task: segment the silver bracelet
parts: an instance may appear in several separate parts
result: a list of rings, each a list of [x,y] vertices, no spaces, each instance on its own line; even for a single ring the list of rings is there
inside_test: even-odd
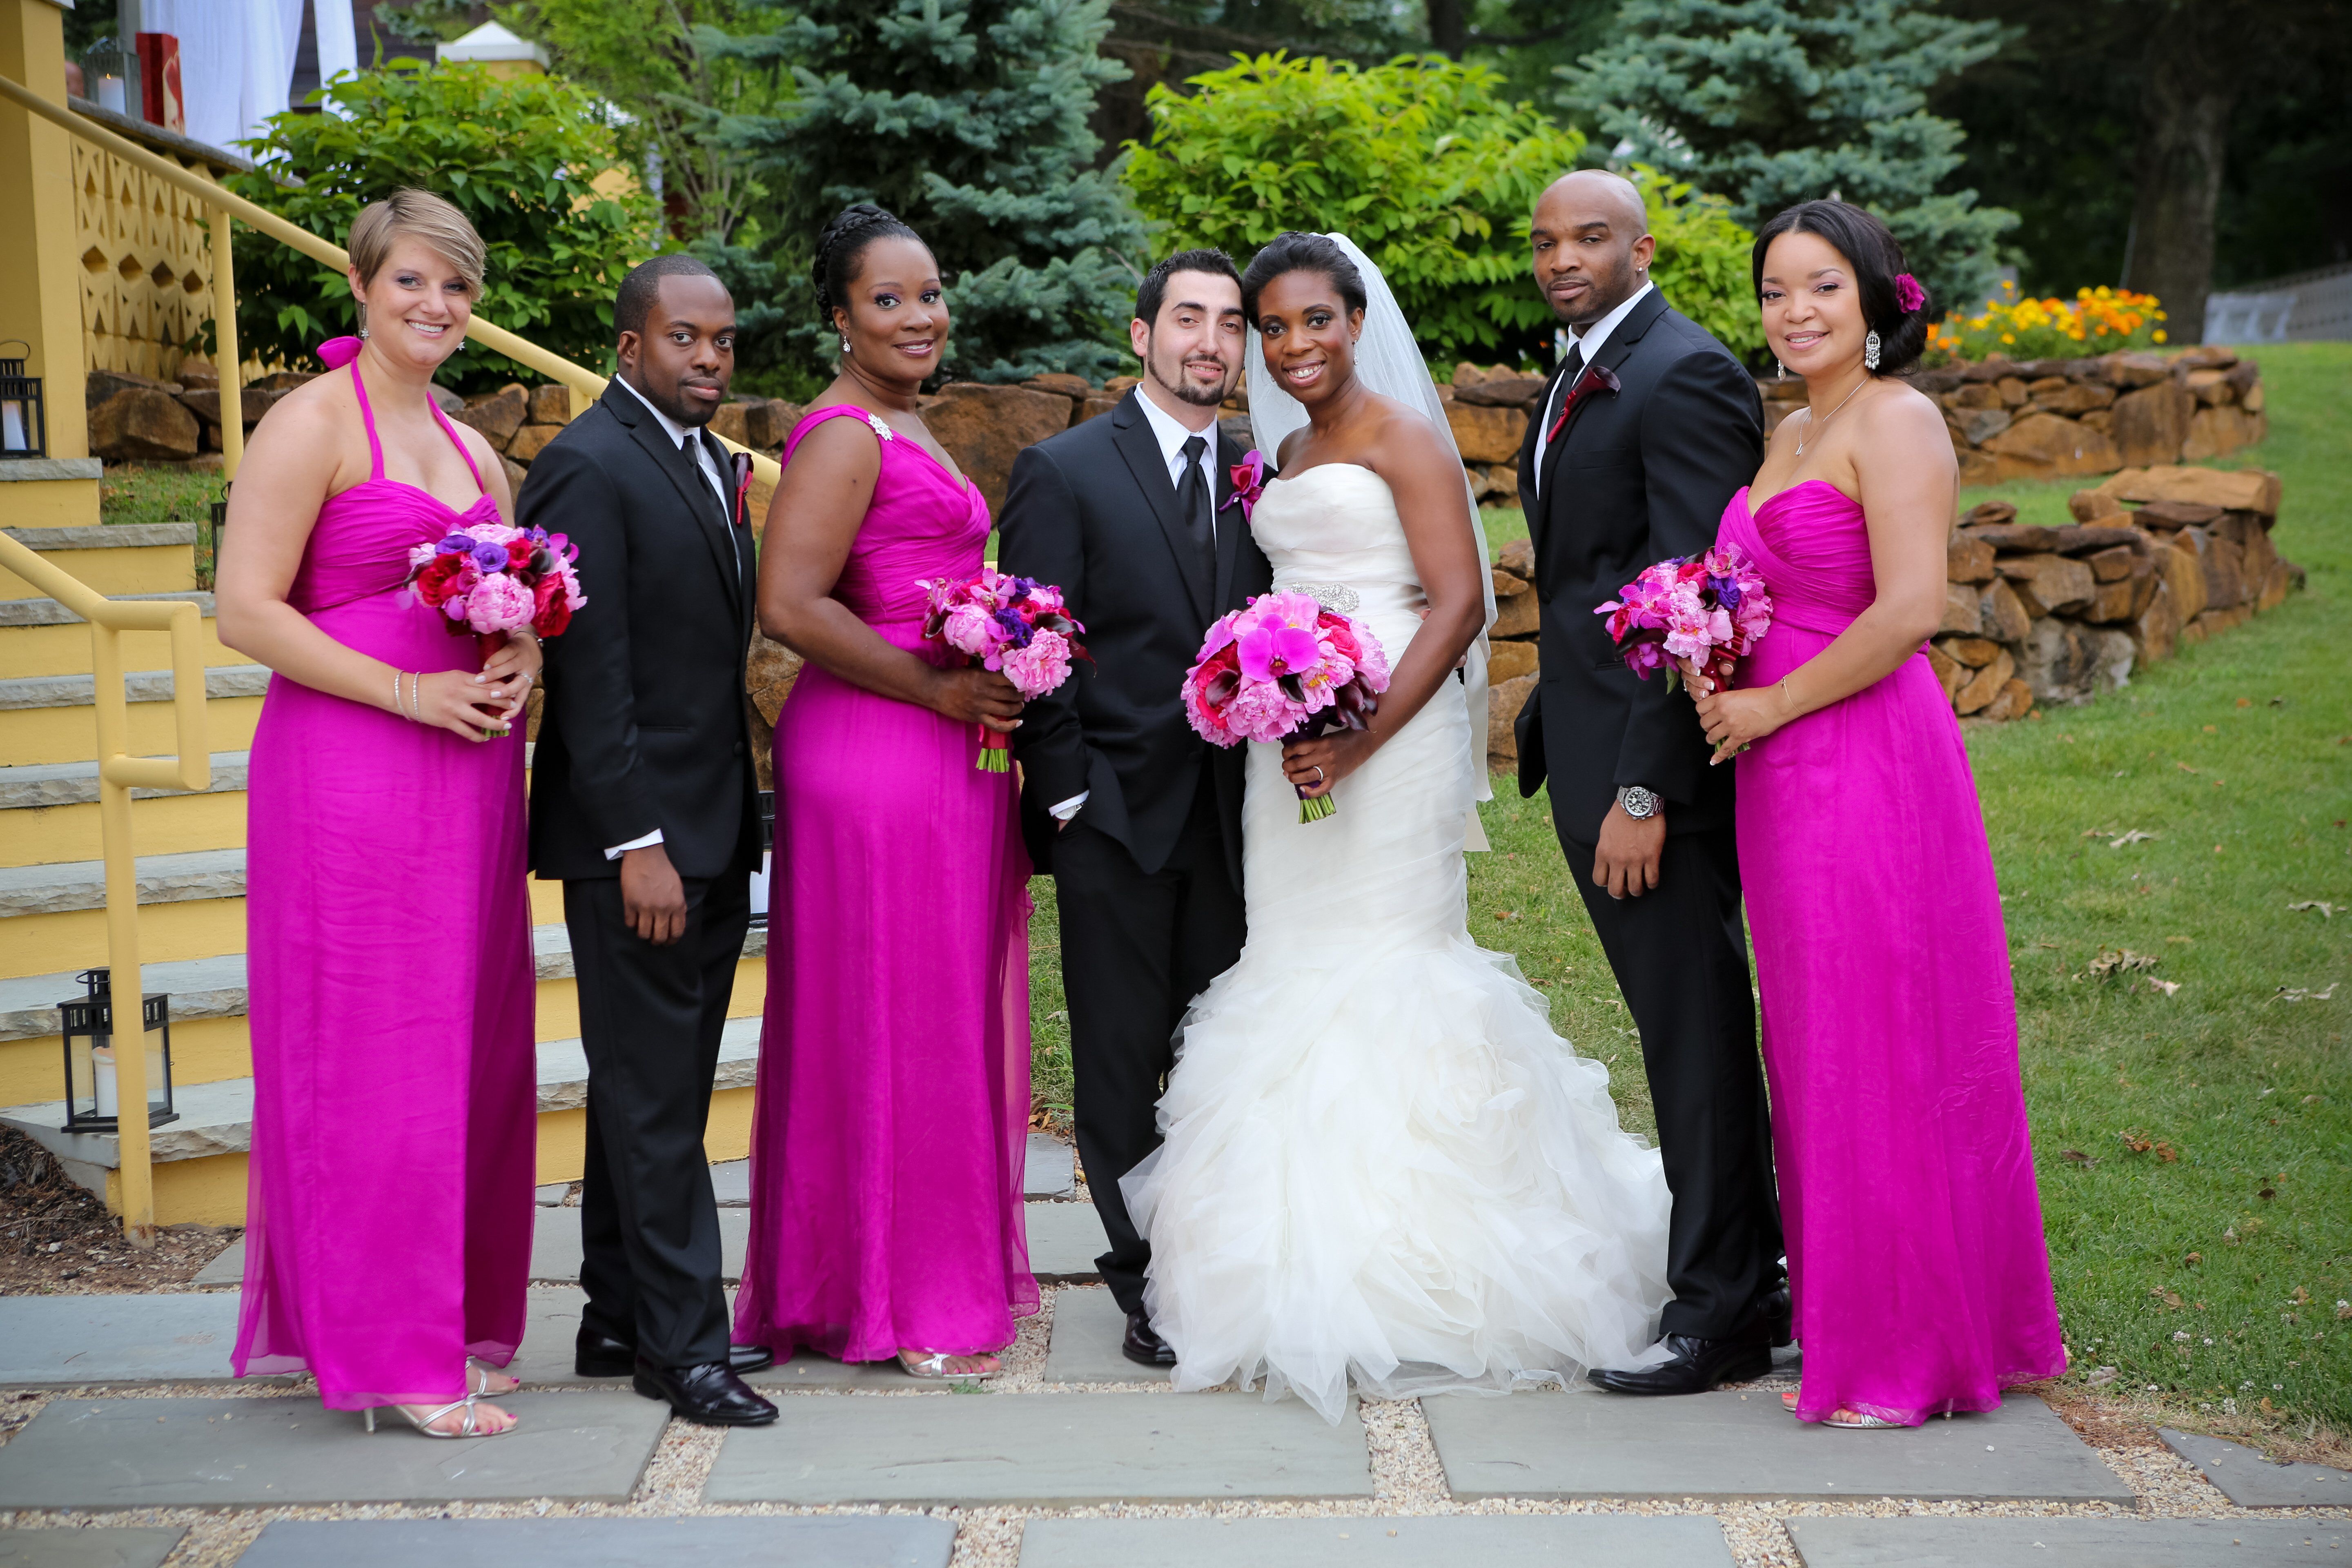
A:
[[[401,682],[402,671],[395,669],[394,681],[394,705],[393,710],[396,716],[404,716],[404,706],[401,692]]]
[[[412,717],[415,722],[422,723],[421,704],[421,672],[410,672],[410,693],[412,711]]]

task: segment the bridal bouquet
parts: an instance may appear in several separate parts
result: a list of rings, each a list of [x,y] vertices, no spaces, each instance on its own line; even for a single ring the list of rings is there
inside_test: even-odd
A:
[[[1313,738],[1335,729],[1364,730],[1391,679],[1386,655],[1365,625],[1323,606],[1307,594],[1276,592],[1254,597],[1245,608],[1229,613],[1213,625],[1181,689],[1186,713],[1193,730],[1213,744],[1227,748],[1244,741],[1271,742]],[[1299,821],[1305,824],[1329,816],[1337,807],[1328,795],[1300,800]]]
[[[530,628],[543,639],[561,634],[586,601],[572,564],[579,552],[563,535],[488,521],[456,530],[436,542],[418,544],[412,549],[407,584],[419,603],[440,613],[450,634],[478,636],[485,658],[497,648],[509,632]]]
[[[923,637],[1006,677],[1026,701],[1052,692],[1068,678],[1072,657],[1088,657],[1076,637],[1086,628],[1069,616],[1059,588],[985,567],[970,580],[933,579],[918,581],[929,596]],[[1006,733],[981,725],[977,770],[998,773],[1010,771],[1009,744]]]
[[[1593,613],[1607,616],[1607,630],[1626,665],[1645,680],[1654,670],[1664,670],[1671,689],[1682,661],[1687,661],[1721,689],[1729,687],[1736,660],[1748,656],[1770,628],[1772,605],[1765,583],[1736,545],[1725,543],[1692,558],[1671,558],[1653,565],[1620,590],[1620,598],[1601,604]]]

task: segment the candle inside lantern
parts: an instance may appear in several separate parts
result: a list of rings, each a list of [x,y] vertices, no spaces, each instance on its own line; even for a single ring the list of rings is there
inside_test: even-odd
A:
[[[119,1102],[116,1067],[113,1048],[110,1046],[94,1047],[90,1053],[93,1075],[97,1115],[102,1118],[116,1118],[119,1114]]]

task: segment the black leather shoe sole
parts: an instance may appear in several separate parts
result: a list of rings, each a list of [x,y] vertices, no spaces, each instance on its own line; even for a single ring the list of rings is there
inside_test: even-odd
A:
[[[1178,1358],[1176,1352],[1143,1322],[1139,1313],[1131,1320],[1122,1341],[1121,1351],[1126,1359],[1141,1365],[1166,1368],[1176,1366]]]
[[[634,1347],[624,1347],[593,1353],[583,1350],[575,1353],[575,1375],[587,1378],[612,1379],[635,1376],[636,1360]],[[764,1370],[775,1364],[775,1352],[764,1345],[730,1345],[729,1366],[739,1377]]]
[[[632,1378],[633,1390],[643,1397],[668,1404],[676,1415],[697,1424],[722,1426],[760,1426],[774,1423],[779,1417],[778,1409],[763,1401],[750,1408],[730,1405],[703,1405],[677,1398],[656,1380],[639,1371]]]
[[[1766,1375],[1771,1369],[1770,1347],[1756,1345],[1699,1361],[1682,1359],[1652,1368],[1630,1371],[1594,1369],[1588,1373],[1588,1381],[1607,1392],[1632,1395],[1678,1395],[1708,1392],[1722,1383],[1750,1381]]]

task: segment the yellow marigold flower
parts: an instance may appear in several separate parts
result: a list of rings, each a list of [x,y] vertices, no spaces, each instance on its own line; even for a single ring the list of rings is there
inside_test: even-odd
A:
[[[2000,341],[2005,344],[2013,344],[2016,341],[2014,334],[2005,332],[2000,335]]]
[[[2153,334],[2153,342],[2162,343],[2168,341],[2168,335],[2163,330],[2158,330]]]

